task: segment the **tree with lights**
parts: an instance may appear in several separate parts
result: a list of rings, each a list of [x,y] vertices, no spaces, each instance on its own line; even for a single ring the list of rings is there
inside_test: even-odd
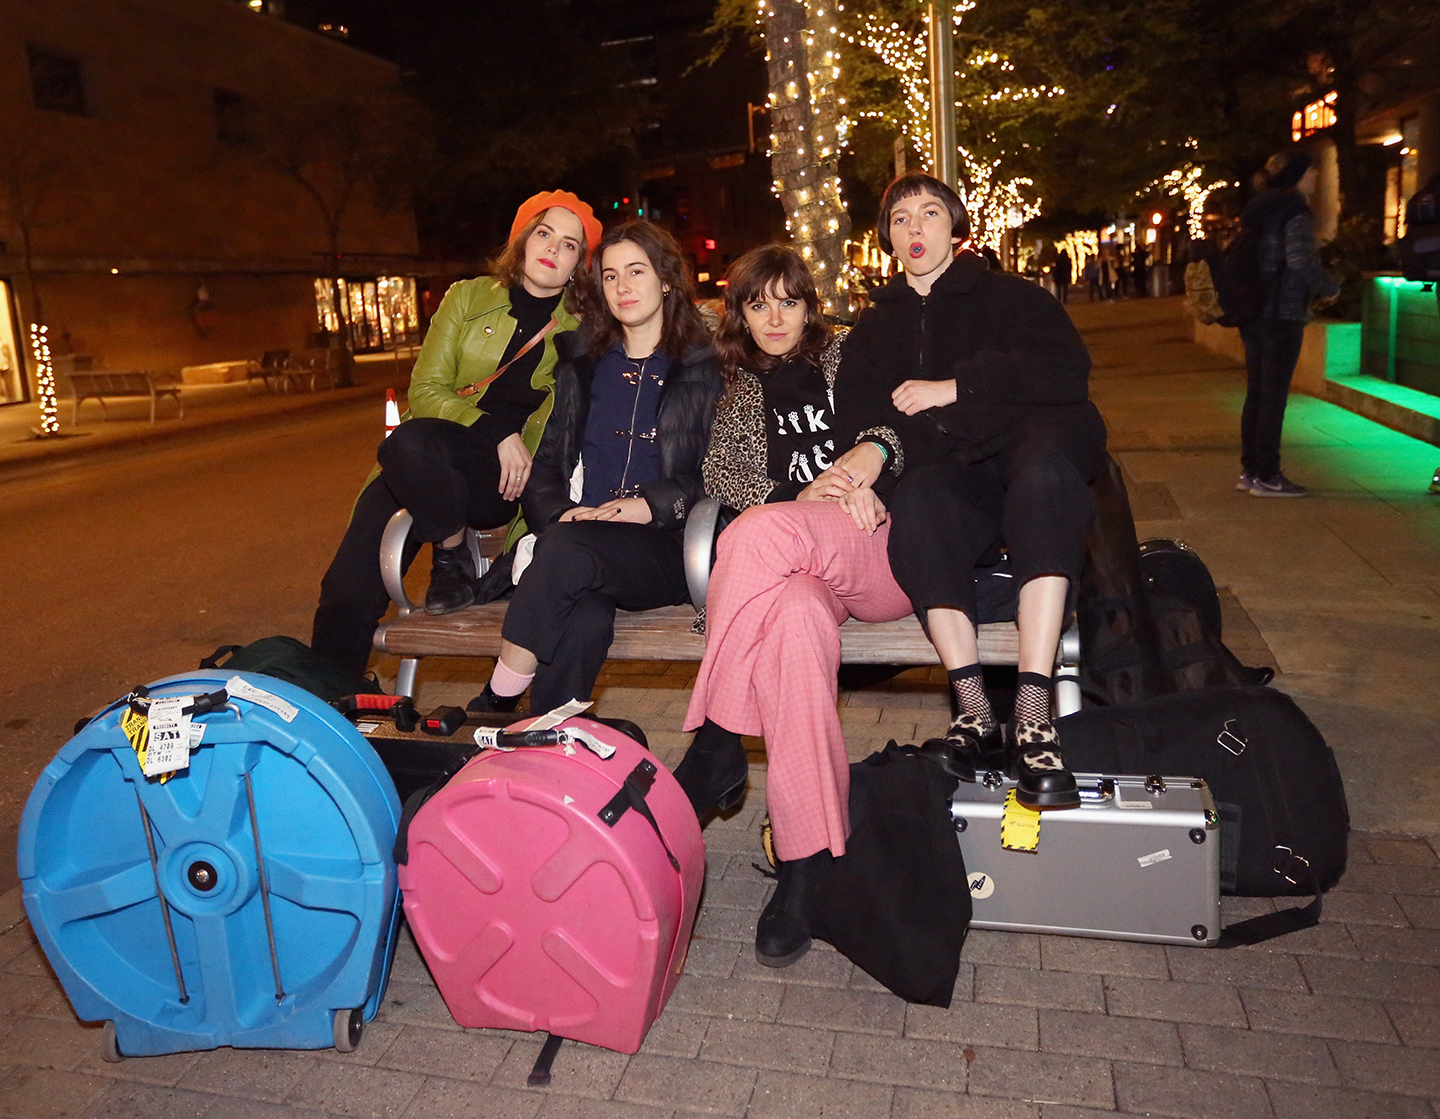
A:
[[[851,225],[840,191],[839,160],[848,125],[836,87],[840,76],[838,18],[835,0],[757,0],[757,21],[763,26],[770,90],[772,187],[783,203],[792,239],[813,273],[822,308],[827,315],[847,320],[854,314],[844,249]]]

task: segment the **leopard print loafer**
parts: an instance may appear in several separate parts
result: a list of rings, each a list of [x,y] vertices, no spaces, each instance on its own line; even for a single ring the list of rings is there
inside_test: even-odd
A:
[[[1079,807],[1080,799],[1074,775],[1066,768],[1061,752],[1057,735],[1052,723],[1017,719],[1010,724],[1007,744],[1011,760],[1010,770],[1017,781],[1016,800],[1029,807],[1039,809],[1058,809]]]

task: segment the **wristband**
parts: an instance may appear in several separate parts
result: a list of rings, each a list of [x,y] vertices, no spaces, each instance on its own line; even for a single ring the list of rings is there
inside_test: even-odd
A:
[[[870,440],[869,442],[879,450],[882,455],[882,467],[887,464],[890,456],[890,452],[886,446],[878,441]]]

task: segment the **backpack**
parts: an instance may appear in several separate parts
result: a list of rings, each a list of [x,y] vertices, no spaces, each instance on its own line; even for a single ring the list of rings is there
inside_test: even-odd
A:
[[[1170,695],[1122,707],[1092,708],[1055,721],[1066,762],[1077,772],[1180,775],[1204,779],[1213,794],[1221,828],[1221,893],[1262,897],[1297,896],[1335,886],[1346,868],[1350,818],[1344,788],[1334,754],[1319,731],[1289,696],[1264,687],[1221,687]],[[1288,853],[1301,858],[1315,877],[1312,882],[1279,856]]]
[[[199,668],[256,672],[289,682],[331,703],[345,696],[360,694],[379,694],[383,689],[369,678],[352,678],[315,653],[305,644],[289,636],[273,636],[244,645],[222,645],[200,662]]]
[[[1184,275],[1185,303],[1192,314],[1200,323],[1208,325],[1220,322],[1224,314],[1213,280],[1209,264],[1203,260],[1187,264]]]
[[[1223,313],[1219,321],[1222,326],[1237,327],[1249,324],[1263,315],[1269,290],[1260,269],[1259,254],[1260,231],[1242,227],[1241,231],[1221,253],[1212,272],[1215,290]],[[1275,282],[1280,278],[1277,272]]]

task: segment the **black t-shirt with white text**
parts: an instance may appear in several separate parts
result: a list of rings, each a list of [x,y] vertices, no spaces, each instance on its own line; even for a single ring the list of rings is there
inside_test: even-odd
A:
[[[779,483],[768,495],[767,502],[794,501],[800,491],[832,464],[837,455],[833,432],[833,406],[824,375],[816,365],[802,358],[793,358],[769,373],[757,374],[763,393],[768,476]]]

